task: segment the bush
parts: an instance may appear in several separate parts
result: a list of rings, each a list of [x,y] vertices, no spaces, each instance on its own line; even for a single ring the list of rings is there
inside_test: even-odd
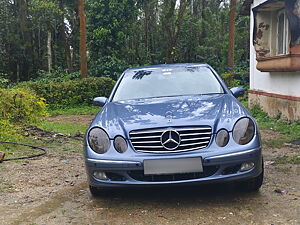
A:
[[[0,74],[0,88],[7,88],[8,87],[10,82],[9,81],[7,74],[1,73]]]
[[[100,77],[104,76],[109,77],[115,80],[117,80],[125,69],[128,68],[128,64],[123,60],[119,59],[115,57],[109,56],[105,56],[107,57],[102,57],[95,61],[91,63],[91,66],[89,70],[90,75],[96,77]]]
[[[17,86],[24,88],[32,90],[39,96],[46,99],[46,103],[50,105],[51,108],[58,108],[61,106],[66,106],[82,104],[89,104],[94,97],[100,96],[104,96],[108,97],[115,83],[112,79],[105,77],[101,77],[99,78],[87,78],[80,80],[79,79],[62,82],[56,82],[52,81],[47,83],[35,82],[30,81],[21,83]]]
[[[236,79],[231,80],[231,74],[228,72],[224,72],[226,73],[222,73],[221,76],[221,77],[224,81],[229,89],[235,87],[241,86],[240,83],[240,81]]]
[[[0,128],[1,126],[0,133],[0,140],[4,141],[9,140],[13,137],[15,137],[18,133],[18,129],[14,126],[8,121],[6,120],[0,120]],[[1,146],[0,144],[0,148],[1,150]]]
[[[50,73],[42,70],[38,72],[37,77],[31,81],[43,83],[47,83],[51,81],[58,82],[62,82],[77,79],[80,77],[80,72],[68,73],[65,71],[61,69],[58,69]]]
[[[7,127],[8,123],[21,124],[26,124],[37,121],[39,117],[46,115],[46,105],[44,99],[38,98],[35,94],[23,89],[0,89],[0,107],[1,123],[3,127]]]
[[[0,88],[7,88],[9,84],[9,80],[4,78],[1,78],[0,76]]]

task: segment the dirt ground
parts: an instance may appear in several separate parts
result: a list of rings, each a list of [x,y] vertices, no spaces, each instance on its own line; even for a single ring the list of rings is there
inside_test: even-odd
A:
[[[264,148],[265,168],[265,181],[259,193],[245,193],[238,191],[234,185],[211,185],[187,187],[144,189],[116,189],[98,198],[92,198],[88,190],[82,154],[72,150],[83,146],[78,146],[80,142],[72,142],[66,137],[55,137],[48,149],[48,155],[36,159],[16,162],[6,162],[0,163],[0,224],[100,224],[104,225],[117,224],[232,224],[300,224],[300,164],[278,164],[271,162],[274,158],[282,156],[299,155],[300,147],[288,144],[279,149],[273,148]],[[262,140],[272,140],[277,138],[278,134],[271,130],[262,130]],[[59,117],[50,118],[53,121],[76,122],[75,120]],[[83,124],[88,124],[91,119],[88,115],[76,120]]]

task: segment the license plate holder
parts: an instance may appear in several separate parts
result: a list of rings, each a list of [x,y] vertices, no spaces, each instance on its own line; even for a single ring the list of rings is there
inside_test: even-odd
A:
[[[144,160],[144,175],[155,175],[174,174],[192,173],[197,172],[203,172],[202,158],[200,157],[190,157],[192,158],[188,158],[166,159],[158,159]]]

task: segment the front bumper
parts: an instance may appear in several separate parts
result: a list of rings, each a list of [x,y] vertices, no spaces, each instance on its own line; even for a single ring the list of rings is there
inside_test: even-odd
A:
[[[118,187],[122,186],[161,185],[180,184],[205,183],[224,182],[245,180],[257,177],[262,171],[262,157],[261,148],[250,149],[250,150],[213,156],[202,156],[203,172],[182,174],[160,175],[144,175],[144,170],[143,159],[133,160],[135,161],[127,160],[113,160],[95,159],[87,158],[85,162],[90,185],[94,187]],[[242,172],[240,170],[242,164],[248,162],[253,162],[254,166],[252,169]],[[93,176],[94,171],[105,172],[107,179],[98,179]],[[184,158],[182,156],[178,158]]]

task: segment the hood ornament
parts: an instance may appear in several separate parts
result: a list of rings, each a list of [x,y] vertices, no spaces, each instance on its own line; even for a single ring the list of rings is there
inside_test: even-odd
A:
[[[173,114],[171,111],[167,111],[169,112],[166,112],[165,116],[168,120],[168,123],[171,123],[172,122]]]

